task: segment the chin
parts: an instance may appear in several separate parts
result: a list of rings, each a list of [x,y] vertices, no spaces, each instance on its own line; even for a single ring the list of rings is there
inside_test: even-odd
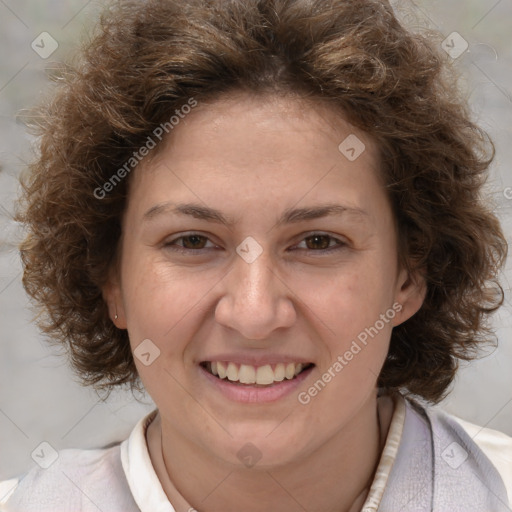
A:
[[[280,467],[288,465],[294,462],[306,448],[300,445],[295,441],[296,436],[290,435],[290,429],[284,428],[282,432],[272,431],[272,428],[277,428],[275,423],[271,429],[265,429],[257,428],[250,434],[248,429],[244,429],[244,435],[233,435],[233,438],[225,439],[225,449],[219,455],[231,464],[252,469],[268,469]],[[220,447],[221,443],[215,445]],[[227,458],[225,454],[229,454]]]

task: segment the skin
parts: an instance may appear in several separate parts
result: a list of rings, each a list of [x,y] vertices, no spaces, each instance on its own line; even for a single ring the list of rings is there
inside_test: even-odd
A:
[[[241,93],[196,107],[173,131],[157,156],[135,168],[124,218],[120,260],[103,292],[116,327],[128,330],[132,349],[148,338],[160,349],[160,356],[148,367],[135,358],[139,375],[160,412],[147,431],[150,456],[165,492],[179,510],[182,503],[174,488],[198,511],[304,511],[316,512],[360,510],[368,491],[382,450],[391,415],[388,404],[379,435],[376,380],[387,354],[392,328],[409,319],[422,305],[425,289],[422,279],[399,268],[395,221],[380,178],[377,147],[368,135],[360,132],[331,109],[290,97],[258,97]],[[294,355],[316,365],[297,391],[272,403],[239,403],[228,399],[200,375],[199,363],[223,352],[265,355]],[[403,309],[306,405],[299,404],[297,393],[308,389],[350,346],[353,340],[398,302]],[[232,227],[164,211],[144,221],[144,214],[154,206],[167,202],[191,202],[217,209],[235,222]],[[365,211],[277,225],[277,219],[285,209],[316,206],[332,202]],[[367,149],[351,163],[337,148],[349,134],[356,134]],[[264,250],[250,265],[235,250],[250,235]],[[237,456],[237,452],[250,441],[262,458],[250,469]],[[207,239],[177,239],[193,232]],[[310,238],[313,232],[333,237],[326,240]],[[186,243],[187,254],[175,251]],[[340,250],[322,252],[327,247]]]

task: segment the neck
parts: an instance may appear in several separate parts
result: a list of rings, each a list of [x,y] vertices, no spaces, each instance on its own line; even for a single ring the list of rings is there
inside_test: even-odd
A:
[[[381,455],[391,418],[391,399],[387,398],[380,424],[376,396],[360,410],[357,418],[329,439],[319,448],[308,456],[283,466],[272,468],[245,467],[237,468],[202,450],[178,433],[158,415],[148,428],[147,436],[150,455],[155,470],[165,492],[177,512],[187,512],[191,506],[200,512],[242,510],[253,512],[264,510],[269,512],[286,510],[290,512],[356,512],[360,510],[368,494]]]

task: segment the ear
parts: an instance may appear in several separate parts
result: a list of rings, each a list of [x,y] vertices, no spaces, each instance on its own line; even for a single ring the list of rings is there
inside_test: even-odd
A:
[[[394,318],[392,324],[396,327],[410,318],[420,309],[425,299],[427,288],[425,280],[420,271],[411,274],[403,267],[399,273],[395,294],[395,303],[402,308],[396,308],[397,313]]]
[[[117,271],[112,270],[109,275],[108,280],[102,288],[102,295],[108,307],[110,317],[115,326],[119,329],[126,329],[127,327],[126,317],[122,293],[121,283]]]

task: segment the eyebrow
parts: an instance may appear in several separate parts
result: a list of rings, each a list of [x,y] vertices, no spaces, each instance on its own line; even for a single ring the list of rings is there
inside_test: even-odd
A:
[[[231,227],[236,223],[233,218],[225,216],[221,211],[198,204],[165,202],[152,207],[144,213],[143,220],[146,222],[151,220],[158,216],[165,214],[173,214],[185,216],[190,216],[198,219],[216,223]],[[311,207],[286,209],[276,223],[277,226],[322,218],[329,216],[354,215],[362,220],[368,217],[368,213],[364,210],[360,208],[344,206],[339,204],[327,204]]]

